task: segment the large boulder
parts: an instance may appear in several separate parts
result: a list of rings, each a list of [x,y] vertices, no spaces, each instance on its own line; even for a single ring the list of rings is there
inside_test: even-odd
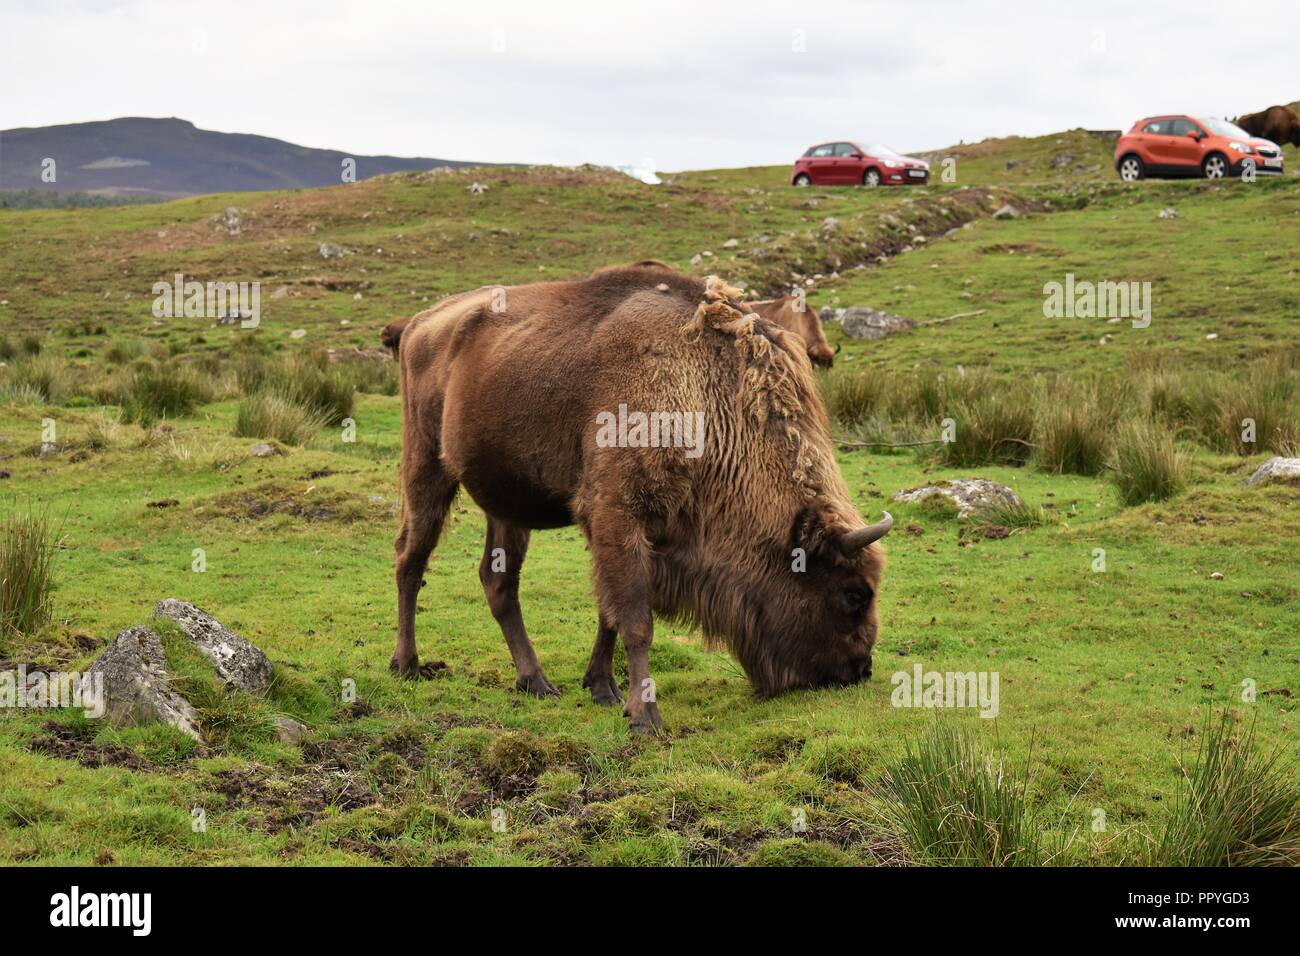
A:
[[[1300,458],[1274,457],[1261,465],[1252,476],[1242,483],[1246,486],[1253,486],[1259,484],[1278,481],[1289,482],[1300,482]]]
[[[1023,503],[1013,490],[1003,484],[980,478],[963,478],[936,482],[932,484],[899,491],[892,496],[894,501],[917,503],[936,496],[948,499],[955,504],[959,516],[964,517],[985,512],[998,506],[1023,507]]]
[[[138,626],[121,632],[109,647],[84,675],[83,680],[103,681],[105,716],[115,724],[142,724],[158,721],[179,729],[196,740],[200,739],[198,715],[188,701],[172,688],[161,641],[156,633],[148,627]]]
[[[221,623],[193,605],[174,599],[165,599],[156,606],[154,616],[175,621],[194,644],[213,664],[217,676],[229,690],[237,690],[258,695],[264,694],[270,686],[273,668],[271,662],[263,652],[245,639],[224,627]]]
[[[914,328],[917,324],[914,320],[885,313],[869,307],[852,307],[841,310],[837,310],[834,314],[847,334],[856,339],[880,339],[907,329]]]

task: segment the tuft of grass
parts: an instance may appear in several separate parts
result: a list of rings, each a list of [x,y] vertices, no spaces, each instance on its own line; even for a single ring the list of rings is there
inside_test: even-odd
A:
[[[192,413],[197,406],[209,400],[212,395],[211,385],[191,368],[178,365],[145,363],[132,369],[121,384],[117,397],[121,405],[124,419],[148,426],[162,419],[180,417]]]
[[[46,513],[29,512],[13,513],[0,520],[0,637],[31,634],[50,621],[52,614],[52,569],[57,533]]]
[[[866,369],[832,374],[825,379],[825,400],[829,415],[835,420],[848,427],[858,426],[879,415],[889,394],[889,380],[887,375],[877,370]]]
[[[1055,512],[1039,507],[1032,507],[1022,502],[1018,504],[999,503],[978,513],[979,523],[984,526],[999,526],[1012,530],[1029,530],[1045,524],[1055,524],[1059,522],[1059,517]]]
[[[120,339],[112,342],[105,353],[105,360],[114,365],[126,365],[143,356],[145,351],[145,343],[139,339]]]
[[[300,402],[293,397],[273,390],[256,392],[244,398],[239,404],[233,431],[233,436],[274,439],[288,445],[302,446],[310,442],[327,422],[324,414],[317,409]]]
[[[1122,503],[1129,507],[1143,502],[1167,500],[1185,488],[1190,474],[1190,456],[1176,445],[1173,436],[1168,429],[1153,421],[1134,419],[1120,425],[1115,438],[1112,469],[1112,479]]]
[[[34,396],[39,403],[52,404],[61,400],[68,392],[68,375],[66,363],[59,357],[28,353],[28,357],[15,362],[5,378],[4,387],[10,401],[31,401]]]
[[[1033,407],[1022,388],[1010,386],[996,391],[957,399],[952,416],[956,424],[954,440],[939,445],[939,457],[947,466],[960,467],[999,464],[1019,465],[1027,461],[1033,452],[1032,438],[1034,421]]]
[[[1216,722],[1208,715],[1194,764],[1184,771],[1182,789],[1150,851],[1152,865],[1213,867],[1230,866],[1300,865],[1300,767],[1278,749],[1266,754],[1255,747],[1253,720],[1244,733],[1236,737],[1232,720],[1225,711]]]
[[[1045,395],[1035,426],[1036,452],[1039,468],[1054,474],[1070,473],[1092,476],[1100,474],[1104,469],[1111,447],[1111,424],[1092,390],[1062,389],[1058,393]]]
[[[902,761],[888,767],[878,793],[886,821],[897,831],[913,861],[928,865],[992,866],[1037,865],[1045,862],[1045,850],[1028,798],[1030,779],[1028,765],[1017,772],[1001,754],[990,756],[981,752],[972,732],[950,720],[937,722],[914,748],[910,744]]]

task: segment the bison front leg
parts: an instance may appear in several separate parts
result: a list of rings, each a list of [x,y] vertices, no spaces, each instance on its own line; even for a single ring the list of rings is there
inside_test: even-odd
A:
[[[595,560],[598,597],[602,618],[613,623],[616,630],[622,637],[628,659],[629,691],[623,714],[629,718],[631,732],[648,735],[659,732],[664,728],[657,704],[656,686],[649,673],[649,653],[653,637],[653,617],[651,609],[649,579],[649,562],[642,530],[623,520],[613,520],[603,524],[593,519],[591,533],[592,552]]]
[[[588,666],[582,682],[583,687],[589,689],[594,703],[603,706],[610,706],[622,703],[622,696],[613,671],[613,661],[617,631],[601,614],[596,639]]]

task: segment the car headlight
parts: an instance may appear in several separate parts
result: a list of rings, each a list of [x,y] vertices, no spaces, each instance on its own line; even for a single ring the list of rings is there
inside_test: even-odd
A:
[[[884,160],[883,164],[888,168],[894,169],[901,168],[903,164],[899,162],[891,160]]]
[[[1253,149],[1248,145],[1235,142],[1230,142],[1229,147],[1234,150],[1239,152],[1248,154],[1253,153]]]

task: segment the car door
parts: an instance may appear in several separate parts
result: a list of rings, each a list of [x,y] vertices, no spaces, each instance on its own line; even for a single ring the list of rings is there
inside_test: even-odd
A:
[[[861,155],[856,146],[846,141],[835,144],[834,168],[835,182],[840,185],[856,185],[860,180]]]
[[[833,183],[833,174],[834,144],[824,144],[814,148],[810,154],[808,165],[808,172],[811,182],[816,185],[828,185]]]
[[[1142,130],[1144,143],[1148,156],[1144,161],[1153,166],[1166,167],[1177,165],[1174,152],[1174,137],[1172,133],[1174,122],[1173,118],[1165,117],[1147,123]]]
[[[1202,139],[1207,134],[1199,125],[1188,119],[1179,118],[1172,121],[1168,163],[1189,168],[1199,168],[1203,151],[1200,139],[1194,139],[1187,134],[1197,131]]]

